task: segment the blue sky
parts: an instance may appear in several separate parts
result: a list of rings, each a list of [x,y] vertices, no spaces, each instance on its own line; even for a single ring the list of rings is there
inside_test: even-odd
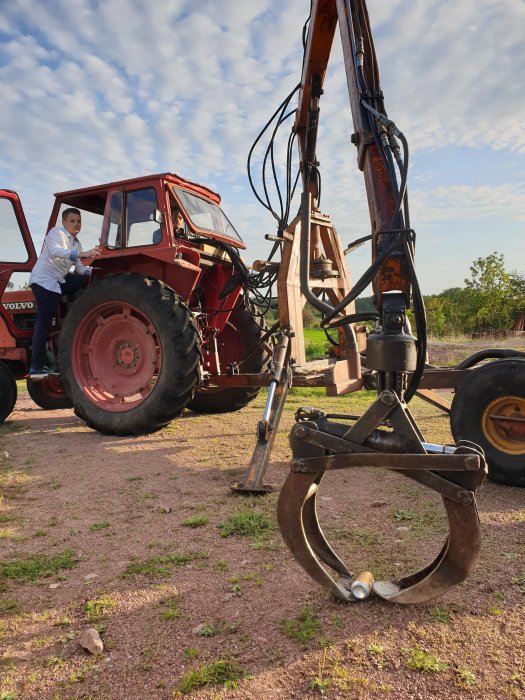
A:
[[[2,0],[0,20],[0,78],[3,90],[0,117],[0,186],[19,192],[37,247],[43,238],[55,191],[169,170],[213,188],[223,196],[223,206],[248,245],[245,261],[266,257],[270,247],[263,234],[275,232],[274,219],[255,201],[246,176],[247,151],[270,115],[300,79],[302,53],[301,30],[309,11],[309,0],[154,0]],[[407,136],[411,150],[409,188],[413,226],[417,233],[416,262],[423,292],[431,293],[462,284],[474,259],[496,251],[504,254],[507,268],[525,272],[525,90],[525,2],[518,0],[368,0],[388,113]],[[323,179],[321,209],[330,214],[344,244],[370,232],[362,179],[349,138],[352,131],[339,39],[336,35],[322,102],[318,153]],[[370,262],[370,251],[363,247],[347,258],[355,279]]]

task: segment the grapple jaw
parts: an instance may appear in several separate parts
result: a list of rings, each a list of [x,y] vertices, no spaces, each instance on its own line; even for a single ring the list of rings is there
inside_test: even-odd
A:
[[[425,442],[406,406],[393,392],[384,391],[366,412],[351,426],[330,421],[321,411],[299,412],[299,421],[292,430],[290,438],[293,454],[291,470],[281,491],[278,503],[278,520],[283,538],[294,556],[312,579],[327,589],[338,599],[348,602],[357,600],[350,589],[355,577],[334,551],[324,536],[317,517],[316,498],[325,471],[355,467],[379,467],[395,470],[441,494],[448,518],[449,534],[440,553],[435,560],[421,570],[398,580],[373,582],[373,592],[383,599],[402,604],[423,602],[441,595],[454,586],[464,581],[478,560],[480,547],[480,532],[475,493],[485,477],[486,469],[483,453],[479,447],[471,443],[461,442],[454,447],[434,445]],[[385,425],[394,430],[384,430]]]

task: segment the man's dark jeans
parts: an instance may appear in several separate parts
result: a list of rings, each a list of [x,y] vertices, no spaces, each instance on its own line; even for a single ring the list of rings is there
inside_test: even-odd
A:
[[[52,327],[52,322],[63,293],[68,295],[68,301],[72,301],[77,291],[86,286],[89,279],[89,275],[69,274],[65,278],[65,283],[60,285],[61,293],[52,292],[37,284],[32,284],[31,288],[36,301],[37,313],[32,344],[31,363],[31,371],[41,371],[46,362],[46,348],[48,337]]]

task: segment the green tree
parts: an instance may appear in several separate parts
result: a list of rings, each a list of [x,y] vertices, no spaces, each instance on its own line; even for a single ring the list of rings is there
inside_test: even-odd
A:
[[[440,337],[445,334],[446,319],[445,308],[445,301],[438,295],[433,295],[425,297],[425,303],[427,319],[427,331],[430,336]]]
[[[441,336],[445,335],[450,336],[461,334],[468,332],[466,328],[468,324],[469,314],[464,302],[465,290],[459,287],[445,289],[438,297],[441,302],[441,311],[444,315],[444,322],[441,317],[437,320],[439,321],[438,330],[434,331],[434,335]]]
[[[484,258],[477,258],[470,268],[471,275],[470,279],[465,279],[465,304],[469,311],[471,326],[470,330],[477,329],[499,329],[510,328],[517,313],[517,309],[522,301],[522,294],[523,280],[515,274],[506,271],[504,261],[504,255],[495,252]]]

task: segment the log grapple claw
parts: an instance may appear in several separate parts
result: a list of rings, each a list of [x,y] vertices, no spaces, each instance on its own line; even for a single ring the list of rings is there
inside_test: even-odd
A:
[[[293,555],[313,580],[328,590],[337,598],[346,602],[356,601],[351,589],[354,576],[328,543],[318,521],[316,499],[320,485],[326,471],[354,467],[378,467],[394,470],[428,487],[441,495],[448,519],[449,534],[438,556],[421,570],[395,581],[373,581],[373,593],[387,601],[404,604],[419,603],[435,598],[465,580],[478,560],[480,548],[480,531],[475,492],[485,477],[486,467],[482,449],[472,443],[461,442],[454,446],[435,445],[425,442],[406,406],[393,392],[385,391],[352,426],[333,422],[321,411],[301,412],[290,436],[293,455],[291,469],[279,496],[277,514],[282,536]],[[377,429],[386,425],[393,430]]]

